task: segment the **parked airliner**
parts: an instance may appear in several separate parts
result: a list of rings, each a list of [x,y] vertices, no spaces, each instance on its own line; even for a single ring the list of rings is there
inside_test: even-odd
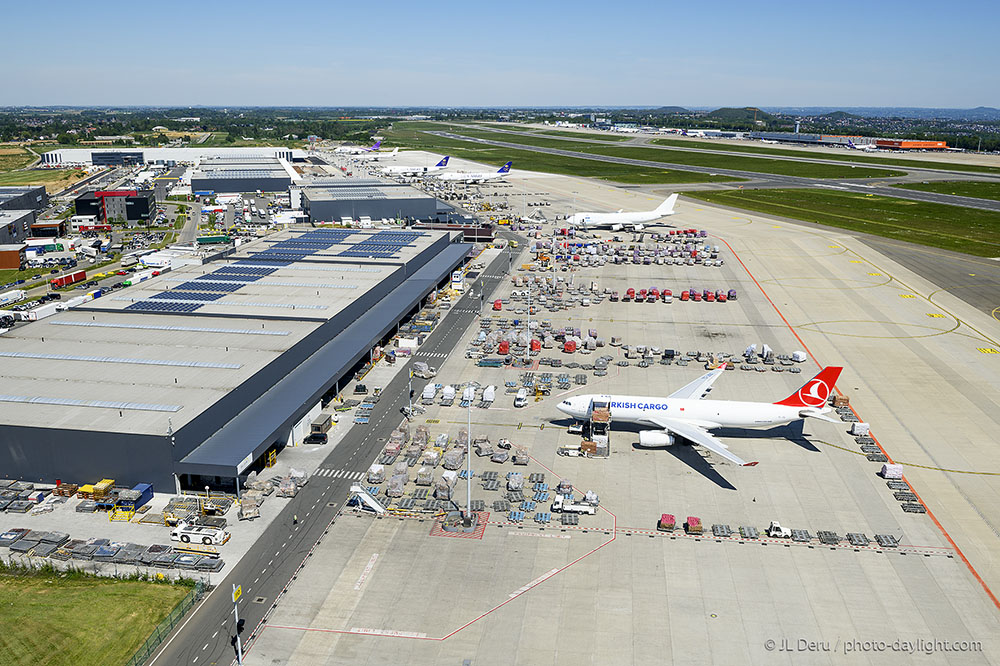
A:
[[[500,180],[505,178],[509,173],[511,168],[512,162],[508,161],[496,172],[478,172],[460,173],[462,172],[441,174],[437,178],[443,181],[455,181],[469,183],[482,183],[493,180]]]
[[[577,213],[567,218],[568,227],[582,229],[607,228],[617,232],[626,226],[638,232],[643,229],[643,223],[651,222],[675,213],[674,206],[678,197],[676,193],[671,195],[652,211],[628,212],[619,211],[612,213],[601,213],[595,212]]]
[[[726,363],[664,398],[615,395],[583,395],[565,399],[557,407],[560,411],[577,419],[588,419],[594,407],[606,407],[610,409],[612,423],[619,421],[654,426],[659,430],[644,430],[639,432],[639,445],[646,447],[668,446],[684,441],[699,445],[738,465],[753,466],[758,462],[746,462],[728,450],[727,446],[707,431],[721,427],[758,428],[782,425],[805,418],[814,418],[831,422],[839,422],[825,415],[833,410],[826,403],[841,372],[842,367],[827,367],[786,399],[773,403],[730,401],[706,401],[702,399],[711,391],[712,384],[725,371]]]

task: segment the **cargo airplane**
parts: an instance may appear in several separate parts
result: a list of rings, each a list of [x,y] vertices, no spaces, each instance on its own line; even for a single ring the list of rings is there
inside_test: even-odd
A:
[[[873,144],[858,145],[853,143],[849,138],[848,143],[849,148],[857,150],[861,150],[865,152],[878,152],[877,146]]]
[[[595,212],[577,213],[567,218],[568,227],[582,229],[607,228],[613,231],[619,231],[627,226],[635,231],[641,231],[644,223],[651,222],[675,213],[674,208],[678,196],[676,193],[671,195],[653,211],[629,212],[618,211],[613,213],[599,213]]]
[[[431,166],[391,166],[385,167],[380,171],[387,175],[412,176],[432,173],[443,170],[447,167],[450,156],[446,156],[435,165]]]
[[[639,445],[643,447],[670,446],[684,441],[701,446],[734,463],[743,466],[755,466],[757,462],[746,462],[728,450],[727,446],[707,431],[721,427],[756,428],[782,425],[806,418],[814,418],[834,423],[839,422],[825,415],[833,409],[827,406],[828,399],[841,372],[842,367],[827,367],[787,398],[774,403],[702,400],[710,391],[714,382],[725,370],[725,363],[664,398],[611,395],[583,395],[565,399],[557,407],[561,412],[578,419],[588,419],[594,408],[610,409],[611,420],[655,427],[659,429],[639,431]]]
[[[448,173],[437,176],[438,179],[444,181],[455,181],[469,183],[483,183],[488,181],[504,179],[509,173],[511,168],[512,162],[508,161],[497,172],[488,172]]]
[[[394,159],[399,152],[399,148],[397,147],[390,152],[385,153],[385,152],[374,151],[362,154],[356,155],[354,159],[359,160],[372,160],[377,161],[381,159]]]
[[[357,155],[377,151],[380,147],[382,142],[379,139],[372,147],[366,148],[355,146],[341,146],[336,148],[333,152],[339,154],[344,154]]]

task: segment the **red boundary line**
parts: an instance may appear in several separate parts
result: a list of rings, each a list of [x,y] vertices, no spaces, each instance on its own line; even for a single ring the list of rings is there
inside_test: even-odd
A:
[[[907,483],[920,502],[926,509],[927,514],[958,555],[973,576],[980,584],[997,609],[1000,609],[1000,600],[994,594],[991,589],[941,523],[913,487],[907,479]],[[799,335],[767,293],[731,245],[723,238],[713,235],[725,244],[788,328],[819,368],[823,367]],[[894,462],[892,458],[873,434],[868,434],[890,462]],[[852,411],[861,421],[861,417],[852,405]],[[839,389],[835,389],[839,395],[843,395]]]

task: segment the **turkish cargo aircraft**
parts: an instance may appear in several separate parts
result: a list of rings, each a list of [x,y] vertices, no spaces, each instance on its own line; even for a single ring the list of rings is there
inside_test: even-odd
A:
[[[380,171],[387,175],[397,175],[406,176],[421,175],[435,172],[443,170],[447,167],[450,156],[446,156],[434,166],[393,166],[385,167]]]
[[[860,145],[854,144],[852,140],[848,140],[848,145],[851,149],[860,150],[867,152],[878,152],[877,146],[873,144],[868,144]]]
[[[573,228],[583,229],[608,228],[613,231],[619,231],[627,227],[635,231],[640,231],[644,228],[643,223],[651,222],[675,213],[674,208],[678,195],[673,193],[653,211],[630,212],[598,213],[594,212],[584,213],[577,213],[567,218],[568,225]]]
[[[469,183],[482,183],[493,180],[504,179],[509,173],[511,168],[512,162],[508,161],[497,172],[485,172],[453,173],[441,174],[438,179],[444,181],[455,181]]]
[[[343,154],[352,154],[350,155],[362,154],[370,152],[377,151],[381,145],[381,139],[368,148],[353,146],[341,146],[334,149],[334,153]]]
[[[841,372],[842,367],[826,367],[789,397],[774,403],[704,400],[716,379],[726,370],[724,364],[664,398],[611,395],[582,395],[566,399],[557,406],[560,411],[578,419],[588,419],[593,408],[609,408],[612,421],[622,421],[655,427],[659,430],[644,430],[639,432],[639,445],[645,447],[669,446],[684,441],[701,446],[738,465],[753,466],[758,462],[746,462],[728,450],[727,446],[707,431],[722,427],[755,428],[775,426],[806,418],[813,418],[836,423],[835,419],[825,416],[833,409],[827,406],[828,399]]]
[[[353,159],[360,160],[371,160],[378,161],[381,159],[394,159],[399,152],[399,148],[397,147],[390,152],[386,153],[374,151],[358,155]]]

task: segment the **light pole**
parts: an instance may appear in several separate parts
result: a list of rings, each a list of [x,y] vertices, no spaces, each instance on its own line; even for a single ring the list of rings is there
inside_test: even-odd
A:
[[[233,584],[234,619],[236,623],[235,644],[237,655],[237,663],[241,666],[243,665],[242,657],[243,657],[240,635],[242,628],[238,615],[238,607],[237,603],[242,593],[241,586],[237,586]]]
[[[474,525],[473,516],[471,509],[471,481],[472,477],[471,464],[471,449],[472,441],[471,418],[471,409],[472,401],[470,400],[467,410],[468,418],[467,432],[468,432],[466,457],[467,461],[467,498],[466,519],[468,526]]]

